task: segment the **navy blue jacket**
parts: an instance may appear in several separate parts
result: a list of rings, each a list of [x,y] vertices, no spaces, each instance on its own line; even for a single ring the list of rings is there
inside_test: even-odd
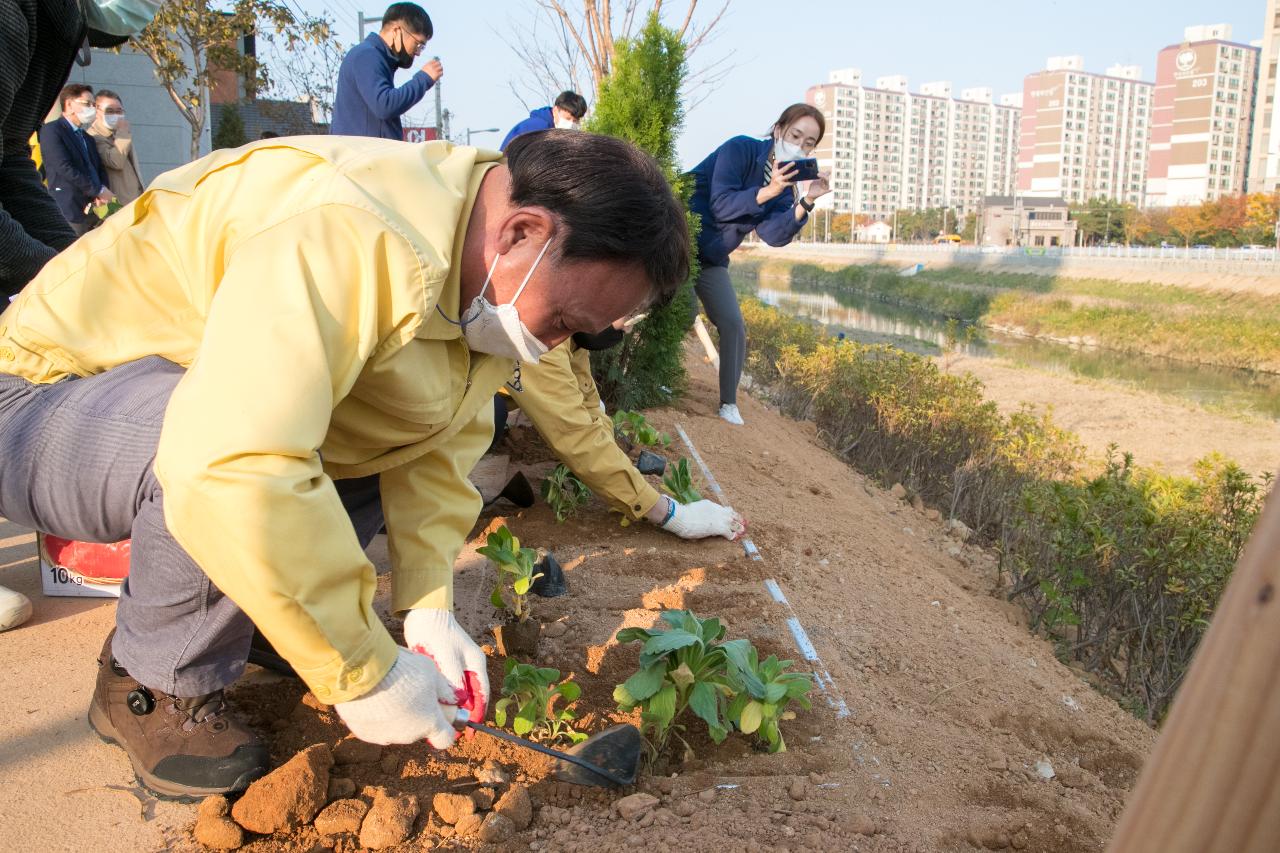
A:
[[[517,137],[528,133],[546,130],[554,128],[554,119],[551,107],[541,107],[530,112],[529,117],[521,121],[511,129],[502,142],[499,150],[504,151],[510,142]]]
[[[48,189],[63,216],[71,223],[84,223],[87,219],[84,209],[108,183],[94,140],[75,130],[64,116],[41,126],[39,140]]]
[[[747,136],[736,136],[724,143],[691,171],[695,181],[695,188],[689,204],[690,209],[701,217],[701,227],[698,239],[700,263],[704,266],[729,266],[729,256],[753,229],[769,246],[787,246],[807,221],[807,215],[797,221],[793,211],[796,201],[794,188],[789,188],[763,205],[757,204],[756,195],[764,185],[764,171],[774,144],[772,137],[763,140]]]
[[[394,87],[394,77],[397,67],[395,56],[378,33],[372,33],[360,44],[351,49],[342,61],[339,72],[330,129],[330,134],[402,139],[401,116],[419,102],[436,82],[421,69],[399,88]]]

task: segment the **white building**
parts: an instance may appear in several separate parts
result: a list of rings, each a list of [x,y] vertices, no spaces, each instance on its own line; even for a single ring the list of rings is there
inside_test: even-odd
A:
[[[907,78],[900,76],[877,77],[874,86],[864,86],[861,70],[850,68],[831,71],[828,83],[811,87],[805,99],[824,113],[828,130],[814,155],[832,176],[831,206],[838,212],[867,214],[885,220],[897,209],[951,208],[961,215],[980,208],[983,196],[1012,193],[1015,174],[1020,106],[1016,96],[1007,96],[994,103],[990,88],[964,89],[956,98],[948,81],[925,83],[918,93],[910,93]]]
[[[1259,70],[1253,114],[1247,188],[1249,192],[1274,192],[1280,189],[1280,110],[1276,109],[1275,99],[1277,92],[1277,63],[1280,58],[1280,10],[1276,0],[1267,0],[1258,66]]]
[[[892,226],[884,221],[878,221],[869,224],[856,227],[853,232],[853,241],[861,243],[888,243],[892,236]]]

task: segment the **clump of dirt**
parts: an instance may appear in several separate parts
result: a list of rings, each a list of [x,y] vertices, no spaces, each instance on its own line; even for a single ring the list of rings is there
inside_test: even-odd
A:
[[[1102,849],[1155,735],[1055,659],[1051,645],[1029,634],[1007,605],[987,594],[998,582],[994,557],[948,534],[935,514],[895,498],[823,450],[811,425],[795,423],[744,397],[745,429],[718,420],[714,372],[690,359],[691,385],[684,412],[650,411],[649,420],[672,435],[682,423],[734,506],[747,516],[760,559],[723,540],[684,542],[643,522],[623,528],[597,497],[562,525],[545,505],[483,517],[455,567],[455,610],[460,623],[490,651],[489,676],[496,695],[502,680],[502,659],[491,651],[499,616],[487,602],[495,571],[476,551],[486,530],[504,522],[525,544],[551,549],[566,571],[570,595],[533,601],[535,617],[558,628],[544,633],[537,664],[556,668],[582,686],[575,727],[589,734],[637,717],[618,713],[611,692],[637,668],[638,647],[614,640],[622,627],[652,627],[669,607],[724,619],[730,633],[821,675],[812,710],[782,724],[788,750],[770,756],[740,734],[715,745],[695,723],[685,733],[694,753],[687,762],[670,755],[630,789],[582,788],[554,780],[552,760],[480,734],[439,753],[420,743],[359,753],[337,716],[294,682],[257,672],[232,690],[232,701],[266,737],[276,759],[283,762],[313,744],[329,744],[344,760],[332,769],[326,799],[372,803],[380,786],[388,797],[415,797],[421,808],[405,841],[383,849],[606,851],[638,848],[656,851],[860,850],[875,853],[1006,849],[1070,853]],[[313,824],[247,840],[244,849],[264,853],[314,849],[351,853],[364,843],[348,821],[342,831],[322,835]],[[552,463],[543,457],[530,462],[510,446],[505,449],[533,480]],[[797,647],[790,619],[802,626],[819,660],[809,661]],[[383,575],[375,605],[386,615],[391,581]],[[621,804],[638,793],[655,801],[637,810]],[[520,426],[514,441],[534,444],[533,430]],[[764,580],[773,580],[790,603],[778,603]],[[399,640],[401,623],[387,614],[384,620]],[[1047,761],[1056,773],[1046,780],[1036,768]],[[676,445],[667,456],[691,455]]]
[[[247,831],[262,834],[269,834],[310,823],[327,801],[329,769],[334,760],[328,744],[317,744],[300,752],[279,768],[251,784],[234,806],[231,813],[235,821]]]
[[[410,836],[419,813],[419,805],[416,795],[394,795],[380,788],[375,791],[372,804],[364,818],[360,828],[359,839],[361,846],[379,851],[405,842]]]

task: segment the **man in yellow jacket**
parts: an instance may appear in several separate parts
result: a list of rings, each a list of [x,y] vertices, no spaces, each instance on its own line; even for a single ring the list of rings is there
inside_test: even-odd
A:
[[[501,392],[523,411],[559,459],[594,492],[633,521],[643,518],[680,537],[690,539],[720,536],[733,541],[746,530],[742,517],[732,509],[707,500],[682,505],[670,497],[661,495],[648,483],[615,441],[613,422],[604,411],[590,368],[590,350],[609,348],[621,342],[622,330],[610,328],[598,334],[577,333],[543,357],[537,364],[522,364]]]
[[[575,332],[605,328],[670,295],[687,275],[688,237],[681,208],[652,159],[624,141],[588,134],[554,130],[500,155],[449,145],[338,137],[283,138],[216,153],[156,179],[142,197],[50,262],[0,318],[0,515],[59,536],[99,542],[133,538],[131,570],[101,662],[89,719],[98,732],[125,748],[141,781],[163,796],[193,796],[240,789],[267,770],[266,747],[225,709],[221,690],[241,674],[255,624],[321,700],[331,704],[356,736],[373,742],[452,744],[457,706],[483,716],[488,693],[484,656],[452,616],[452,566],[482,502],[466,476],[492,438],[492,397],[520,361],[533,362]],[[385,519],[392,558],[394,608],[405,615],[406,649],[398,647],[371,607],[376,575],[362,549]]]

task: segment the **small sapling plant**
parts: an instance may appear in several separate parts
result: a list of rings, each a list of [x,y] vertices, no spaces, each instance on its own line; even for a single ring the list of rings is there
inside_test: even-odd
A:
[[[755,647],[748,642],[743,646],[735,646],[725,650],[729,665],[727,682],[733,693],[727,712],[728,719],[744,734],[755,735],[770,754],[785,751],[786,747],[779,725],[781,721],[793,719],[796,714],[787,707],[793,702],[808,711],[812,706],[807,696],[814,684],[809,673],[789,671],[793,664],[791,660],[780,661],[773,654],[761,662]]]
[[[687,459],[682,458],[670,467],[663,479],[663,484],[675,499],[682,504],[688,504],[696,502],[702,499],[700,493],[694,489]]]
[[[553,510],[558,523],[563,523],[588,502],[591,496],[591,491],[566,465],[561,464],[542,482],[541,489],[542,495]]]
[[[522,547],[519,539],[504,525],[488,535],[485,545],[476,551],[491,560],[498,569],[498,578],[490,599],[492,605],[507,614],[507,625],[494,629],[500,650],[504,655],[519,654],[530,656],[535,655],[541,624],[532,619],[528,596],[534,581],[543,575],[534,571],[537,553],[534,549]]]
[[[669,629],[626,628],[615,635],[619,643],[642,642],[638,671],[615,689],[614,696],[621,711],[640,709],[642,726],[651,761],[664,751],[673,733],[684,745],[686,756],[693,752],[680,733],[686,729],[682,719],[687,709],[704,722],[713,742],[722,742],[728,734],[729,722],[726,715],[731,701],[735,698],[727,679],[728,652],[731,648],[745,661],[748,644],[747,640],[721,641],[726,630],[718,618],[700,620],[690,611],[665,611],[662,616]]]
[[[657,430],[648,423],[646,418],[639,412],[622,410],[614,413],[612,417],[616,434],[620,435],[633,445],[645,447],[666,448],[671,442],[670,436]]]
[[[587,734],[576,731],[572,726],[577,714],[569,707],[581,696],[581,688],[576,682],[567,679],[561,682],[561,671],[551,668],[542,668],[507,658],[504,665],[503,696],[494,706],[494,720],[499,727],[505,727],[510,712],[514,711],[512,726],[517,735],[553,742],[562,738],[576,744],[586,739]],[[562,701],[565,707],[557,709],[556,704]]]

